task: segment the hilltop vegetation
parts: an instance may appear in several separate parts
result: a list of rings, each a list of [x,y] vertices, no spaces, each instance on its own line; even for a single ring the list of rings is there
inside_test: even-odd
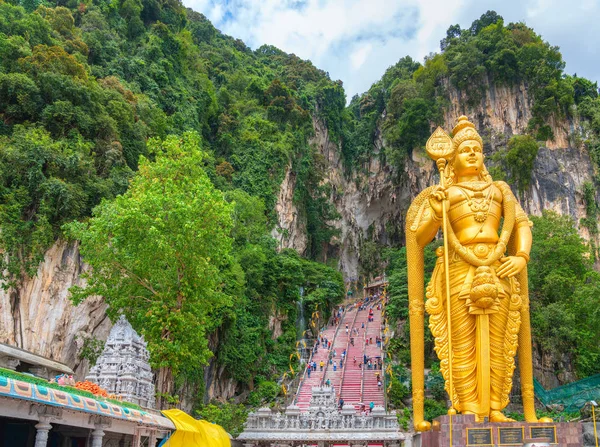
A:
[[[131,0],[108,2],[0,3],[0,244],[6,256],[1,260],[5,287],[17,286],[26,275],[33,275],[45,251],[72,221],[86,221],[101,202],[91,223],[68,226],[72,235],[81,239],[83,255],[95,267],[92,287],[74,292],[78,301],[96,291],[105,295],[112,315],[122,310],[150,343],[153,366],[168,369],[176,386],[162,387],[164,401],[177,401],[173,395],[181,384],[192,385],[200,403],[203,391],[203,369],[212,350],[233,379],[245,386],[270,389],[272,381],[287,370],[296,342],[295,318],[300,286],[305,288],[307,313],[319,307],[325,319],[329,308],[344,296],[341,274],[329,267],[303,259],[291,251],[276,252],[276,244],[269,234],[275,222],[274,204],[286,169],[291,165],[296,173],[296,202],[311,230],[308,251],[315,256],[333,232],[326,222],[333,215],[320,184],[323,164],[307,141],[312,134],[311,115],[321,98],[337,96],[340,107],[344,106],[344,90],[311,64],[269,46],[252,51],[241,42],[221,34],[202,15],[183,8],[180,3]],[[185,318],[176,318],[177,303],[169,303],[170,271],[158,263],[183,254],[178,241],[161,257],[149,257],[146,250],[168,245],[173,222],[157,223],[172,212],[184,219],[196,219],[192,202],[188,210],[180,207],[193,191],[175,181],[168,200],[156,208],[161,197],[147,187],[156,179],[175,175],[178,169],[191,177],[227,216],[212,253],[198,251],[181,273],[191,275],[180,289]],[[119,270],[107,272],[117,261],[156,288],[150,293],[118,279]],[[212,259],[211,281],[200,285],[191,280],[200,270],[189,271]],[[275,311],[281,320],[281,335],[273,338],[268,319]],[[218,333],[219,344],[209,349],[206,336]],[[151,229],[142,224],[150,214],[157,220]],[[133,209],[138,209],[137,223],[131,227]],[[108,253],[100,248],[113,237]],[[195,173],[185,170],[191,163],[197,166]],[[190,325],[197,327],[201,326],[190,338]],[[145,169],[136,175],[141,160]],[[180,142],[174,135],[186,135]],[[137,248],[137,260],[130,257]]]
[[[551,45],[523,23],[505,24],[501,16],[490,10],[478,19],[467,29],[461,29],[459,25],[449,26],[446,37],[440,42],[441,52],[429,54],[422,64],[406,56],[393,66],[365,93],[353,98],[343,117],[344,123],[343,153],[348,171],[360,171],[372,155],[377,129],[382,129],[386,144],[386,151],[380,156],[400,172],[406,158],[416,147],[423,147],[430,134],[431,125],[453,125],[443,122],[442,110],[448,105],[447,89],[451,87],[466,94],[470,105],[479,103],[485,91],[493,85],[509,85],[524,84],[533,102],[528,129],[530,138],[543,142],[554,138],[550,122],[565,119],[581,119],[584,130],[573,142],[587,147],[597,166],[600,161],[600,101],[597,83],[564,73],[565,64],[557,47]],[[498,161],[504,170],[508,180],[520,189],[526,189],[531,167],[524,175],[518,162],[507,156]]]

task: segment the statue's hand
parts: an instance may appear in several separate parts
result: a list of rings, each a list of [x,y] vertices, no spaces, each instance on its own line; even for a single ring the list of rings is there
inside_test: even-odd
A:
[[[527,263],[527,262],[523,257],[517,256],[510,256],[501,258],[502,265],[498,268],[496,272],[497,276],[501,278],[510,277],[514,276],[523,270]]]
[[[429,200],[430,206],[434,212],[435,216],[438,220],[442,218],[443,202],[446,198],[446,190],[439,185],[430,193]]]

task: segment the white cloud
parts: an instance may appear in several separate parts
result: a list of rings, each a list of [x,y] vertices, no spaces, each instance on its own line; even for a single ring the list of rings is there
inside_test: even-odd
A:
[[[524,20],[553,45],[561,46],[568,70],[600,81],[600,44],[595,31],[595,19],[600,13],[600,0],[582,0],[578,3],[561,0],[184,0],[185,5],[205,14],[222,32],[243,40],[253,48],[268,44],[310,60],[318,67],[329,72],[331,77],[343,80],[349,99],[353,94],[364,92],[383,75],[385,69],[407,54],[420,62],[427,53],[439,50],[439,43],[450,25],[458,23],[465,28],[487,10],[492,9],[504,17],[506,22]]]
[[[351,62],[352,66],[355,70],[359,68],[363,65],[367,58],[372,48],[372,44],[369,43],[361,46],[352,53],[350,57]]]

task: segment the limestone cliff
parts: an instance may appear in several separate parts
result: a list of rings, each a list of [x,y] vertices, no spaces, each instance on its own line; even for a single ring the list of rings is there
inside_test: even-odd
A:
[[[323,181],[333,185],[331,199],[341,217],[332,224],[340,230],[340,235],[330,242],[339,260],[339,265],[347,281],[356,281],[359,270],[359,246],[362,239],[370,237],[382,244],[403,244],[404,214],[413,198],[425,187],[437,181],[437,171],[422,149],[414,149],[405,164],[403,173],[395,172],[393,167],[381,161],[386,143],[382,136],[381,127],[386,118],[385,110],[380,118],[372,153],[366,173],[354,173],[350,176],[344,175],[340,146],[330,140],[327,127],[320,119],[313,118],[314,137],[311,142],[327,160],[329,168]],[[582,132],[578,122],[571,120],[551,120],[554,139],[541,148],[535,161],[531,185],[522,198],[523,207],[530,215],[540,215],[543,209],[551,209],[563,214],[570,214],[577,222],[586,215],[582,194],[583,183],[593,178],[593,166],[587,151],[572,144],[573,137]],[[505,147],[511,136],[525,133],[531,114],[532,101],[525,85],[501,86],[487,82],[485,92],[477,104],[470,104],[466,95],[446,82],[442,85],[449,101],[444,111],[445,128],[451,129],[461,115],[467,115],[476,125],[484,139],[484,152],[488,156]],[[278,217],[295,237],[280,239],[282,247],[293,248],[302,252],[305,244],[295,242],[305,240],[298,236],[302,229],[302,222],[290,220],[296,214],[279,211],[292,209],[293,205],[278,203]],[[280,197],[293,197],[288,179],[289,173],[282,185]],[[590,238],[587,230],[583,226],[580,230],[583,237]]]
[[[404,241],[404,215],[411,201],[423,189],[439,180],[434,164],[421,149],[415,149],[405,163],[403,173],[395,172],[393,167],[381,161],[386,144],[381,132],[386,116],[385,110],[380,118],[370,161],[365,173],[354,173],[350,176],[345,175],[339,146],[330,140],[327,127],[320,119],[313,119],[314,137],[312,141],[330,165],[324,181],[333,185],[331,199],[341,217],[333,223],[340,231],[339,236],[331,241],[331,250],[336,255],[347,282],[351,283],[358,280],[360,260],[359,251],[361,241],[369,237],[383,245],[402,245]],[[555,139],[547,142],[539,151],[533,168],[531,185],[520,200],[529,215],[541,215],[542,210],[551,209],[559,213],[572,216],[576,222],[586,217],[583,189],[584,183],[592,180],[594,173],[593,164],[586,149],[572,144],[583,131],[578,121],[566,120],[550,120]],[[508,140],[514,135],[525,133],[530,118],[532,104],[525,85],[506,86],[486,85],[485,93],[477,104],[469,106],[465,93],[454,89],[446,81],[444,88],[450,100],[444,112],[445,127],[451,130],[460,115],[467,115],[476,125],[484,139],[484,153],[488,156],[506,147]],[[549,389],[576,379],[572,364],[568,358],[555,359],[536,349],[534,361],[536,377]],[[287,225],[295,230],[294,235],[301,231],[299,223],[287,221]],[[302,251],[303,247],[295,245],[290,238],[284,246]],[[590,238],[588,230],[580,225],[580,233],[586,240]],[[288,198],[294,195],[287,191]]]
[[[73,368],[78,377],[84,377],[89,369],[88,361],[79,359],[79,355],[84,338],[93,337],[105,341],[112,325],[105,312],[106,306],[100,297],[89,299],[77,306],[73,306],[68,293],[69,287],[82,284],[81,274],[85,267],[80,258],[77,244],[58,241],[47,251],[44,261],[40,264],[36,277],[25,279],[18,290],[0,290],[0,341],[11,344],[66,364]]]

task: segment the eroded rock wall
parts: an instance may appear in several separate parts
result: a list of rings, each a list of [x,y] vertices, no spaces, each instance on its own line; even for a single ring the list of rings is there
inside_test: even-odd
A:
[[[321,120],[313,118],[314,137],[312,141],[329,165],[324,181],[332,185],[331,200],[341,217],[330,223],[340,230],[339,236],[331,240],[332,251],[337,254],[340,267],[347,281],[356,281],[359,271],[359,246],[362,239],[371,237],[382,244],[403,245],[404,214],[412,200],[425,187],[439,181],[435,166],[422,149],[415,149],[407,160],[402,173],[395,172],[394,168],[382,161],[385,144],[381,130],[385,117],[385,110],[380,119],[370,161],[363,173],[354,172],[351,176],[345,175],[340,146],[330,140],[327,128]],[[570,214],[577,222],[586,215],[582,192],[584,183],[593,177],[593,166],[586,149],[573,146],[574,135],[582,132],[578,122],[573,120],[549,120],[555,137],[541,148],[535,161],[531,185],[520,199],[525,211],[532,215],[541,215],[543,209],[551,209],[563,214]],[[532,102],[526,84],[507,86],[488,83],[479,101],[473,104],[468,101],[467,94],[454,88],[446,81],[443,86],[449,101],[444,113],[445,127],[449,132],[462,114],[467,115],[480,131],[484,140],[484,153],[488,156],[505,147],[511,136],[525,133],[530,119]],[[302,252],[305,246],[297,235],[302,223],[290,221],[291,212],[279,215],[294,236],[282,241],[282,247],[295,249]],[[280,197],[293,198],[287,173]],[[583,226],[580,230],[583,237],[590,238],[587,231]],[[291,204],[278,206],[283,210],[293,209]]]
[[[89,298],[78,306],[74,306],[70,300],[68,289],[74,285],[82,285],[81,274],[86,267],[81,261],[77,244],[58,240],[48,251],[35,276],[25,280],[17,290],[0,290],[0,342],[11,344],[63,363],[73,368],[78,377],[85,377],[89,368],[87,360],[82,360],[78,357],[84,338],[93,337],[105,341],[112,325],[105,312],[106,306],[100,297]]]

